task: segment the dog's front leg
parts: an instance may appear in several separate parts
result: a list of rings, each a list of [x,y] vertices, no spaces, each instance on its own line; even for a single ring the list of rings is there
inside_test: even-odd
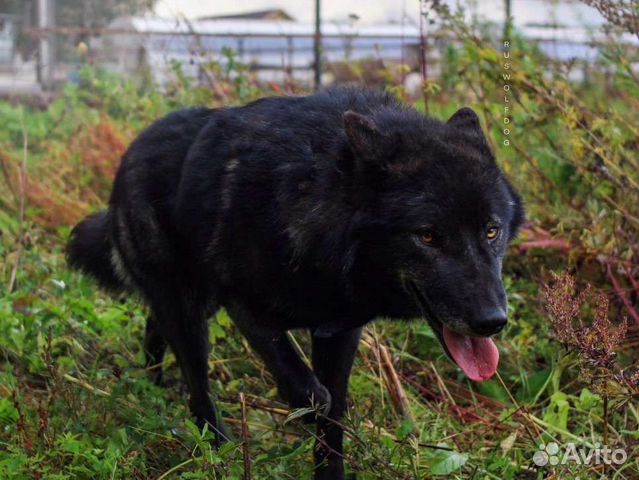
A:
[[[321,406],[326,410],[330,407],[331,399],[327,389],[322,385],[313,372],[302,360],[297,353],[288,338],[285,331],[268,327],[268,319],[258,314],[239,302],[235,302],[227,306],[229,314],[242,333],[247,339],[252,347],[262,359],[275,378],[280,395],[287,401],[292,408],[304,408],[312,405]],[[313,420],[307,416],[305,420]]]
[[[327,338],[313,337],[312,347],[313,367],[320,382],[328,388],[332,400],[331,407],[326,418],[319,418],[317,425],[318,440],[315,450],[315,459],[316,463],[315,480],[340,480],[344,479],[343,452],[343,429],[337,424],[342,418],[345,411],[349,377],[359,342],[361,331],[361,327],[339,333]]]

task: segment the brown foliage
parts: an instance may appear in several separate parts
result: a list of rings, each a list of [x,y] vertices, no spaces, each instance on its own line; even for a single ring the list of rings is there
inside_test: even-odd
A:
[[[59,193],[53,188],[43,181],[35,180],[28,180],[26,190],[27,202],[30,206],[35,207],[37,211],[33,219],[43,226],[49,228],[56,228],[63,225],[72,225],[76,223],[89,213],[90,206],[86,203],[81,201]]]
[[[98,124],[85,130],[77,137],[72,142],[70,146],[71,150],[79,153],[82,165],[86,167],[93,173],[94,181],[101,185],[104,183],[111,184],[120,162],[121,157],[126,150],[126,144],[122,137],[107,119],[102,118]]]
[[[626,336],[628,326],[626,320],[615,326],[609,318],[609,299],[603,292],[593,289],[591,285],[586,285],[581,291],[577,291],[575,278],[566,271],[559,275],[553,274],[554,284],[545,284],[542,290],[542,296],[553,323],[556,338],[568,348],[577,353],[583,379],[593,384],[594,388],[607,386],[607,382],[601,380],[613,380],[631,387],[637,387],[637,375],[625,371],[617,364],[615,351]],[[591,322],[585,322],[583,317],[587,306],[591,308]]]
[[[45,157],[41,158],[30,167],[26,177],[25,190],[27,207],[35,212],[29,217],[45,228],[53,229],[66,225],[73,225],[79,221],[93,209],[102,205],[109,192],[121,158],[126,150],[126,141],[111,122],[106,118],[102,118],[96,125],[84,127],[64,147],[63,151],[50,150]],[[0,154],[3,159],[2,165],[6,183],[15,201],[18,194],[18,161],[6,154]],[[5,205],[12,209],[12,205]]]
[[[92,207],[98,206],[105,197],[111,185],[121,158],[126,149],[125,142],[112,123],[103,117],[96,125],[83,128],[70,142],[67,150],[49,162],[42,162],[41,170],[35,179],[32,175],[27,187],[28,204],[37,208],[36,221],[49,228],[75,224],[88,214]],[[80,160],[75,162],[68,159],[75,156]]]

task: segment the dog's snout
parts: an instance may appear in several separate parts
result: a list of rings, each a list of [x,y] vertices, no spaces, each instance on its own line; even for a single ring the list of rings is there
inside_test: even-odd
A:
[[[492,307],[490,308],[482,308],[480,311],[478,316],[472,326],[473,331],[479,335],[487,336],[495,334],[501,331],[505,326],[507,322],[507,315],[503,308],[499,307]]]

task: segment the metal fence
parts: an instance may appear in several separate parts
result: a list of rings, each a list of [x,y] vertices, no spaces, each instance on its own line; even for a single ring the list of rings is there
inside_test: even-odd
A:
[[[170,80],[176,64],[181,64],[184,75],[200,79],[202,65],[209,61],[223,63],[230,61],[225,52],[234,52],[233,60],[245,65],[262,81],[277,82],[293,80],[302,83],[312,83],[314,63],[314,34],[312,26],[294,22],[244,21],[206,21],[196,22],[128,17],[113,22],[108,28],[54,27],[44,22],[40,26],[23,30],[22,35],[30,40],[31,50],[24,56],[15,54],[16,17],[0,15],[0,66],[0,94],[25,93],[50,90],[56,85],[76,78],[75,72],[85,64],[98,65],[130,78],[143,70],[150,74],[155,82],[162,84]],[[427,65],[428,77],[437,78],[439,62],[445,48],[454,43],[453,39],[439,31],[430,32],[409,24],[371,27],[352,25],[327,24],[322,26],[321,51],[325,76],[331,81],[337,80],[357,64],[369,75],[390,65],[405,65],[422,80],[420,71]],[[565,29],[543,30],[527,32],[545,54],[562,61],[574,59],[583,64],[584,70],[575,70],[573,81],[587,76],[587,68],[597,60],[599,53],[598,43]]]

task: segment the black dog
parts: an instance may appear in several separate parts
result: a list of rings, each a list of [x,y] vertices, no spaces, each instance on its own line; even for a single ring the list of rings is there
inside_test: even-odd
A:
[[[342,430],[334,423],[344,415],[348,380],[362,326],[378,317],[428,319],[448,353],[472,380],[483,380],[495,374],[499,354],[490,337],[506,325],[507,302],[501,279],[502,257],[524,218],[520,199],[498,168],[473,110],[462,108],[445,123],[426,117],[383,93],[351,88],[331,90],[307,97],[268,98],[237,108],[183,110],[156,122],[135,140],[121,162],[108,210],[87,218],[74,229],[68,250],[70,264],[95,276],[106,288],[139,292],[151,308],[144,345],[149,364],[160,364],[167,345],[174,351],[190,391],[190,406],[200,425],[208,422],[222,441],[226,435],[209,395],[207,319],[223,306],[273,373],[282,396],[294,407],[308,406],[312,401],[327,406],[327,416],[318,415],[317,479],[343,479]],[[286,336],[287,329],[307,328],[312,332],[312,371],[298,356]]]

